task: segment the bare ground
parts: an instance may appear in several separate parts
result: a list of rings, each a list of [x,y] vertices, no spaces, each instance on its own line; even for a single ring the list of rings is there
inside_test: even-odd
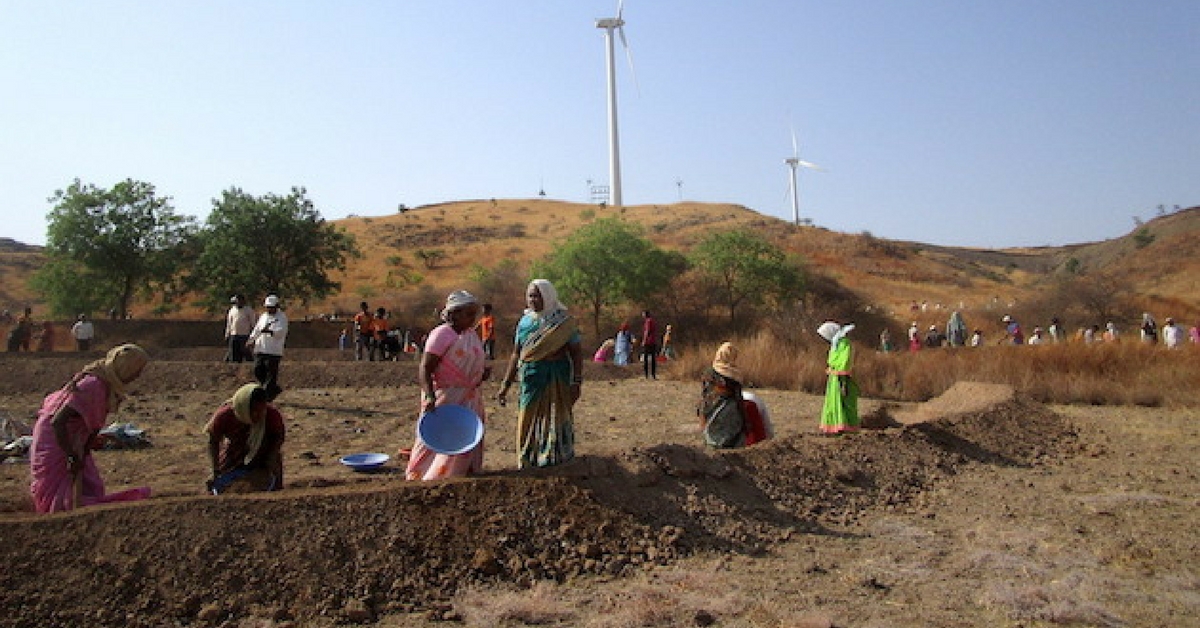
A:
[[[146,503],[44,517],[28,514],[26,466],[0,464],[1,626],[324,626],[347,622],[409,627],[452,620],[470,625],[653,626],[1192,626],[1200,623],[1195,452],[1200,439],[1194,410],[1040,406],[1015,398],[1011,391],[965,384],[922,407],[864,403],[864,411],[892,427],[833,439],[814,434],[821,399],[790,391],[758,390],[770,406],[779,438],[747,450],[719,454],[699,447],[692,407],[697,385],[665,379],[651,383],[611,367],[592,370],[578,412],[578,460],[555,470],[516,473],[513,410],[491,407],[484,477],[427,485],[403,483],[395,462],[378,474],[354,474],[337,463],[338,456],[361,451],[393,452],[411,441],[416,404],[413,364],[346,363],[330,352],[298,352],[284,363],[281,405],[288,422],[287,491],[266,497],[208,497],[200,494],[206,466],[202,428],[210,412],[248,376],[249,368],[216,363],[214,350],[160,352],[117,419],[149,429],[154,448],[97,453],[110,488],[149,483],[157,495]],[[44,394],[60,385],[85,360],[59,355],[0,358],[0,413],[28,420]]]

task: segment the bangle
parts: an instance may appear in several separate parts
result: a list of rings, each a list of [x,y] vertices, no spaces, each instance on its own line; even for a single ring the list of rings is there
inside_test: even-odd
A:
[[[583,380],[581,379],[583,378],[576,378],[572,379],[572,385],[581,385]]]

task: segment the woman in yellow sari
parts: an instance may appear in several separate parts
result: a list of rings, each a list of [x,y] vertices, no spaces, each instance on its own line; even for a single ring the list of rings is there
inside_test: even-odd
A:
[[[526,290],[527,308],[517,327],[515,345],[498,396],[500,404],[505,405],[510,384],[519,376],[520,386],[518,410],[518,467],[545,467],[563,463],[574,458],[573,407],[580,397],[582,374],[581,336],[574,320],[559,301],[553,285],[545,279],[534,279]]]

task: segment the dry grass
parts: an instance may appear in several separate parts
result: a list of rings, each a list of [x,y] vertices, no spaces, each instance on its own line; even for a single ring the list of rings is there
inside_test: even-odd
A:
[[[855,374],[865,396],[902,401],[925,401],[939,395],[959,381],[978,381],[1011,385],[1022,396],[1048,403],[1163,407],[1200,406],[1200,389],[1193,384],[1200,378],[1200,348],[1189,346],[1175,351],[1134,342],[1097,345],[1071,343],[1033,347],[988,346],[979,348],[941,349],[883,354],[856,343]],[[753,336],[731,340],[740,350],[740,364],[748,386],[803,390],[814,394],[823,391],[826,384],[824,347],[812,346],[789,350],[767,332],[761,332]],[[715,353],[717,343],[705,344],[683,352],[674,367],[683,379],[698,379]]]
[[[467,589],[457,596],[453,607],[461,614],[466,625],[492,628],[508,626],[583,626],[590,628],[681,628],[732,619],[744,614],[749,607],[747,594],[730,583],[726,575],[714,570],[705,571],[677,569],[652,573],[614,587],[605,587],[599,596],[585,588],[540,582],[525,590]]]
[[[1027,584],[995,583],[984,591],[981,602],[985,607],[1001,611],[1015,621],[1040,621],[1056,625],[1076,625],[1115,628],[1127,625],[1122,619],[1112,614],[1099,604],[1082,597],[1079,583],[1057,581],[1046,584]]]

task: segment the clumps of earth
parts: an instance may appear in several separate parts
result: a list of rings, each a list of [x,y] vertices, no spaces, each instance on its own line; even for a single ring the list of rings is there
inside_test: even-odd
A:
[[[804,434],[775,440],[744,450],[720,452],[677,444],[632,449],[617,456],[583,456],[562,467],[531,472],[505,472],[429,485],[346,486],[221,499],[173,498],[44,518],[25,516],[0,522],[4,542],[0,580],[1,626],[234,626],[255,618],[274,626],[370,622],[383,614],[424,611],[434,618],[454,617],[449,601],[464,586],[502,582],[530,586],[540,581],[627,576],[702,550],[755,554],[796,535],[834,532],[876,509],[922,510],[924,492],[936,482],[976,464],[1031,466],[1049,464],[1075,446],[1075,428],[1045,407],[1009,398],[981,410],[891,427],[838,437]]]

